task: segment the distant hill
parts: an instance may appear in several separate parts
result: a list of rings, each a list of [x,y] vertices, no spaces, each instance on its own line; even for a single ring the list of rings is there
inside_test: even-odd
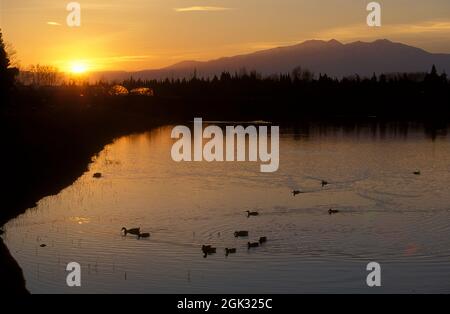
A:
[[[357,74],[361,76],[370,76],[374,73],[423,72],[429,71],[434,63],[440,72],[445,71],[450,74],[450,54],[434,54],[418,48],[399,43],[392,42],[385,39],[372,42],[356,42],[345,44],[333,39],[329,41],[311,40],[292,46],[269,49],[248,54],[222,58],[205,62],[195,61],[184,61],[162,69],[133,72],[109,72],[93,73],[93,79],[103,78],[109,80],[114,79],[118,80],[131,77],[145,79],[157,79],[191,77],[196,73],[198,77],[211,77],[225,71],[233,73],[238,72],[245,68],[248,71],[256,71],[266,76],[271,74],[290,73],[295,67],[300,66],[317,74],[322,73],[335,77],[340,77]]]

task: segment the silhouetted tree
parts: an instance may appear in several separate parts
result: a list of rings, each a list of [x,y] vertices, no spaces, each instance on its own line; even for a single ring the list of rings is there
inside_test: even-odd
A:
[[[437,74],[437,70],[435,65],[433,65],[432,68],[430,75],[433,76],[437,76],[435,77],[439,76]]]
[[[430,73],[426,75],[425,79],[425,83],[426,82],[430,84],[434,84],[433,85],[441,81],[441,77],[439,76],[435,65],[433,65]]]
[[[31,65],[27,71],[22,71],[20,79],[21,83],[26,85],[41,86],[55,86],[59,85],[64,82],[63,76],[56,67],[48,65],[42,65],[36,64],[38,65]]]
[[[14,85],[15,79],[19,72],[17,68],[11,67],[10,60],[6,50],[6,46],[3,40],[3,35],[0,29],[0,92],[2,96],[7,96]]]
[[[299,66],[295,68],[294,68],[291,74],[294,81],[296,81],[311,82],[314,78],[314,73],[307,69],[303,69]]]
[[[20,60],[18,59],[18,55],[16,50],[14,46],[11,43],[7,42],[5,44],[5,49],[9,59],[10,59],[10,67],[13,67],[19,69],[20,67]]]
[[[299,66],[298,66],[293,69],[291,74],[293,79],[295,80],[293,81],[297,81],[301,79],[302,68]]]
[[[378,81],[378,79],[375,72],[374,72],[372,77],[371,80],[373,83],[377,83]]]

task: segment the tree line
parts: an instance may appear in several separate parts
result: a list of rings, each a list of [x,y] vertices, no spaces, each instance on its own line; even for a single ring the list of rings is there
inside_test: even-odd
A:
[[[34,97],[41,99],[49,97],[48,93],[57,93],[59,101],[67,103],[66,99],[81,96],[93,103],[112,102],[110,90],[119,86],[129,91],[138,89],[147,88],[152,99],[137,100],[136,93],[129,93],[129,97],[119,100],[124,103],[137,102],[154,106],[170,107],[166,113],[174,116],[174,112],[184,117],[192,118],[196,114],[205,117],[228,118],[295,119],[299,117],[322,116],[386,116],[395,118],[428,117],[437,117],[450,120],[450,81],[445,73],[440,73],[434,65],[430,65],[431,71],[422,73],[408,73],[374,74],[370,77],[361,77],[357,74],[341,78],[330,77],[326,74],[316,74],[299,66],[293,69],[291,73],[263,76],[257,72],[243,69],[234,73],[227,72],[211,77],[198,77],[195,72],[188,78],[149,80],[131,78],[118,82],[99,81],[92,84],[86,81],[65,81],[56,68],[48,66],[35,66],[18,76],[18,69],[12,66],[3,41],[0,36],[0,87],[3,95],[15,93],[15,104],[21,104],[23,98],[27,98],[27,103],[33,103],[28,94],[33,93]]]

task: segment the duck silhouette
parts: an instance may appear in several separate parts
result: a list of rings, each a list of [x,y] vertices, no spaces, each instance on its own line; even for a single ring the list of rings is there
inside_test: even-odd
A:
[[[145,238],[149,238],[150,237],[150,233],[141,233],[138,235],[138,239]]]
[[[228,256],[230,254],[234,254],[238,251],[237,250],[236,248],[225,248],[225,255]]]
[[[215,249],[217,248],[215,248],[210,245],[203,245],[202,248],[202,252],[204,253],[204,257],[205,259],[208,255],[215,254],[217,250]]]
[[[125,236],[128,234],[130,234],[138,236],[142,233],[140,233],[140,228],[136,228],[128,229],[124,227],[123,227],[121,231],[122,231]]]
[[[210,245],[203,245],[202,247],[202,251],[207,254],[212,254],[216,253],[216,248],[215,248]]]
[[[236,231],[235,233],[234,231],[234,235],[237,239],[237,237],[248,237],[249,233],[248,231]]]
[[[248,211],[246,211],[247,215],[247,217],[254,216],[259,216],[259,212],[255,211],[254,212]]]

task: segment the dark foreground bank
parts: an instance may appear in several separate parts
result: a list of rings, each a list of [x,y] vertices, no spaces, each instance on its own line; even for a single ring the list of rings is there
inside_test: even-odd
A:
[[[11,255],[7,248],[4,244],[2,239],[0,239],[0,277],[3,282],[1,286],[0,291],[2,295],[7,294],[27,294],[28,292],[25,287],[25,280],[21,269],[17,263]]]

